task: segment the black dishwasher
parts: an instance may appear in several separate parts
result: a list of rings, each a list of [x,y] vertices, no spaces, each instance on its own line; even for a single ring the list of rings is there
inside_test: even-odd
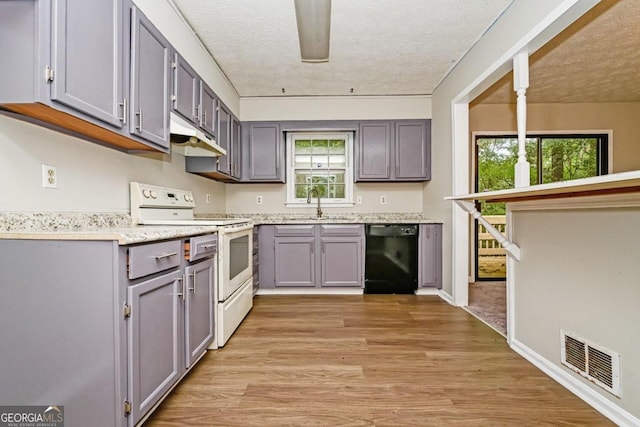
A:
[[[413,294],[418,286],[418,226],[410,224],[367,224],[366,228],[365,273],[365,294]]]

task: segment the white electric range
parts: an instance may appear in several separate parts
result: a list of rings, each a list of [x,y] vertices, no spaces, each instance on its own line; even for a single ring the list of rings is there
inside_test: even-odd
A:
[[[145,225],[191,226],[196,225],[210,225],[218,227],[218,245],[215,301],[216,307],[216,337],[213,348],[223,346],[237,328],[252,307],[253,295],[253,262],[252,255],[253,225],[250,219],[242,218],[214,218],[200,219],[194,217],[195,203],[192,191],[158,186],[131,181],[130,186],[131,214],[134,224]]]

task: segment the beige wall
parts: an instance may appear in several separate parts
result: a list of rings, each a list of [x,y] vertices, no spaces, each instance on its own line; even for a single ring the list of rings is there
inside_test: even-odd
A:
[[[225,189],[223,184],[184,172],[184,158],[176,154],[170,156],[158,154],[135,155],[127,154],[86,141],[0,115],[0,211],[11,212],[129,212],[129,181],[140,181],[159,185],[191,189],[194,193],[199,212],[225,212]],[[57,189],[44,189],[41,184],[41,167],[43,163],[57,167],[59,185]],[[206,205],[206,193],[211,195],[212,203]]]
[[[514,301],[515,329],[511,336],[560,368],[560,329],[572,332],[589,341],[619,353],[621,357],[621,380],[623,396],[619,399],[591,384],[580,376],[571,373],[575,378],[636,417],[640,417],[640,349],[637,338],[637,327],[640,323],[638,304],[640,300],[638,245],[640,238],[640,208],[601,209],[550,211],[516,211],[513,216],[514,240],[522,249],[521,262],[515,262],[513,274],[515,285]]]
[[[640,126],[637,121],[640,116],[640,103],[585,103],[583,104],[529,104],[527,114],[527,128],[529,132],[550,131],[613,130],[613,168],[613,172],[622,172],[640,169]],[[503,131],[516,134],[516,120],[515,105],[509,104],[477,104],[470,107],[470,131]]]

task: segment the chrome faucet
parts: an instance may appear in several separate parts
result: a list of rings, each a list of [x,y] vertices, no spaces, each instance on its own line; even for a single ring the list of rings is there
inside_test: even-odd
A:
[[[307,198],[307,203],[310,204],[311,202],[312,194],[313,196],[314,194],[317,199],[317,218],[321,218],[323,212],[322,211],[320,205],[320,197],[317,188],[314,187],[309,190]]]

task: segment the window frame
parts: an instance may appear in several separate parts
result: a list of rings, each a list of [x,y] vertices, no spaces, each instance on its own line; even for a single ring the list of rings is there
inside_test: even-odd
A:
[[[335,199],[321,198],[321,205],[324,207],[351,207],[355,206],[353,199],[354,173],[355,175],[353,156],[354,158],[354,146],[355,132],[342,130],[338,131],[328,130],[324,131],[316,130],[306,130],[287,131],[285,136],[286,150],[286,177],[287,195],[285,207],[300,207],[309,206],[306,198],[295,198],[295,172],[296,168],[294,162],[295,157],[294,150],[294,142],[298,139],[345,139],[345,164],[344,169],[345,175],[344,179],[345,191],[345,195],[344,199]],[[317,198],[311,198],[311,204],[317,203]],[[329,170],[331,169],[328,165],[324,170]]]

